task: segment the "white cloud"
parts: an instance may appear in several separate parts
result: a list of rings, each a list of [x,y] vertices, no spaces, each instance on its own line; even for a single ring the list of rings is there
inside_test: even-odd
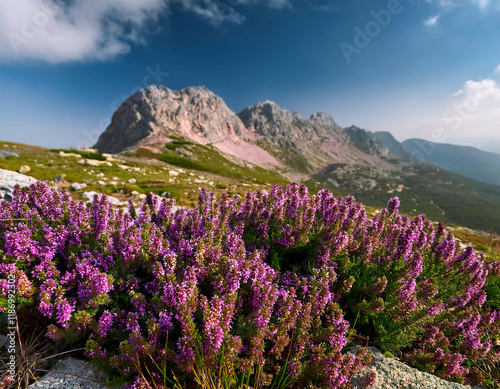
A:
[[[454,7],[468,3],[472,3],[472,4],[477,6],[482,9],[486,9],[492,3],[491,0],[425,0],[429,3],[433,3],[436,4],[441,7],[448,8],[454,8]]]
[[[450,130],[450,135],[457,136],[491,136],[498,133],[498,122],[500,118],[500,86],[494,79],[489,78],[479,81],[470,80],[466,81],[461,89],[450,95],[449,104],[445,114],[442,119],[442,124]]]
[[[290,6],[289,0],[100,0],[0,0],[0,61],[16,61],[39,60],[51,63],[96,60],[100,61],[108,60],[131,50],[131,44],[144,43],[144,37],[158,27],[158,20],[174,6],[178,9],[196,14],[215,27],[225,23],[240,24],[246,20],[237,10],[237,6],[263,4],[276,9]]]
[[[429,18],[423,21],[424,25],[428,26],[432,26],[436,25],[438,20],[440,16],[440,14],[437,14],[437,15],[429,17]]]
[[[105,60],[129,51],[131,42],[140,42],[144,34],[165,9],[165,2],[161,0],[146,0],[138,2],[131,0],[111,0],[101,1],[97,0],[75,1],[68,4],[58,0],[1,0],[0,5],[0,59],[5,60],[19,60],[36,59],[53,63],[80,60]]]

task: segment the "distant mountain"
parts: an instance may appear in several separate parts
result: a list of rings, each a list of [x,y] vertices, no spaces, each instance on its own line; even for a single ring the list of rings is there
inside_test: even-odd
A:
[[[495,153],[500,154],[500,138],[491,138],[481,137],[469,138],[455,137],[451,137],[446,139],[446,143],[459,145],[466,146],[470,146],[478,148],[478,149]]]
[[[489,185],[441,169],[427,163],[415,163],[414,159],[390,133],[373,133],[355,126],[342,128],[329,113],[318,112],[307,118],[296,112],[287,111],[274,102],[265,101],[246,108],[236,115],[221,98],[204,87],[190,87],[176,92],[163,86],[152,86],[138,92],[126,100],[113,116],[112,121],[95,146],[99,152],[121,153],[127,156],[154,159],[185,168],[207,171],[225,177],[245,179],[251,177],[254,182],[264,182],[290,180],[306,183],[312,188],[329,188],[337,195],[353,194],[359,201],[377,207],[385,206],[389,198],[398,195],[402,200],[402,211],[410,213],[425,213],[433,219],[456,223],[484,230],[493,229],[500,232],[500,186]],[[491,178],[495,168],[492,160],[469,159],[458,173],[463,173],[470,164],[477,166],[476,175],[481,163],[492,163]],[[444,162],[458,157],[449,153]],[[446,167],[451,169],[456,164],[450,162]]]
[[[395,137],[389,132],[383,131],[378,132],[373,133],[391,153],[406,159],[410,159],[410,154],[399,141],[397,141]]]
[[[500,154],[492,153],[468,146],[460,146],[448,144],[436,143],[420,139],[410,139],[403,142],[405,149],[415,157],[442,168],[485,183],[496,185],[500,185]]]

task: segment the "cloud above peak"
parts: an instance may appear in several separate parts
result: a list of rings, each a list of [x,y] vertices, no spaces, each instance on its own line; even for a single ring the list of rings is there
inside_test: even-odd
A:
[[[144,43],[147,35],[158,29],[160,19],[174,9],[195,14],[213,26],[225,24],[239,25],[246,19],[238,10],[238,6],[248,6],[263,4],[271,8],[279,9],[290,6],[289,0],[142,0],[74,0],[69,2],[62,0],[0,0],[0,62],[16,62],[32,60],[53,63],[80,61],[104,61],[112,59],[131,50],[132,45]]]

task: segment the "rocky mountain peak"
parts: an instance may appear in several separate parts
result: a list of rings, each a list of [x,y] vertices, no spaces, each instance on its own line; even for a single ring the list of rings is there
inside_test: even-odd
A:
[[[96,143],[95,148],[101,152],[117,153],[127,149],[139,147],[160,148],[170,140],[169,136],[180,135],[201,144],[220,142],[229,139],[246,138],[250,135],[236,114],[228,108],[223,99],[203,86],[197,87],[190,87],[177,91],[172,90],[163,86],[149,86],[133,95],[125,101],[114,114],[111,123]]]
[[[344,129],[355,146],[362,151],[368,154],[379,156],[388,156],[391,154],[388,148],[384,146],[381,140],[376,137],[374,133],[360,128],[356,126],[351,126]]]
[[[311,114],[310,119],[311,120],[325,127],[332,127],[337,126],[337,124],[329,113],[323,112],[320,112],[322,111]]]
[[[257,130],[265,124],[291,124],[295,118],[300,117],[300,114],[283,109],[276,103],[272,101],[267,100],[252,106],[248,107],[242,110],[238,115],[244,123],[254,123],[253,127]]]

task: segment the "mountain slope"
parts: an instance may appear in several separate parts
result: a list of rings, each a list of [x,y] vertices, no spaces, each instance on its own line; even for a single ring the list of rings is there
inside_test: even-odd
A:
[[[500,185],[500,154],[483,151],[473,147],[436,143],[420,139],[410,139],[403,142],[403,145],[414,157],[442,168],[485,183],[496,185]]]

